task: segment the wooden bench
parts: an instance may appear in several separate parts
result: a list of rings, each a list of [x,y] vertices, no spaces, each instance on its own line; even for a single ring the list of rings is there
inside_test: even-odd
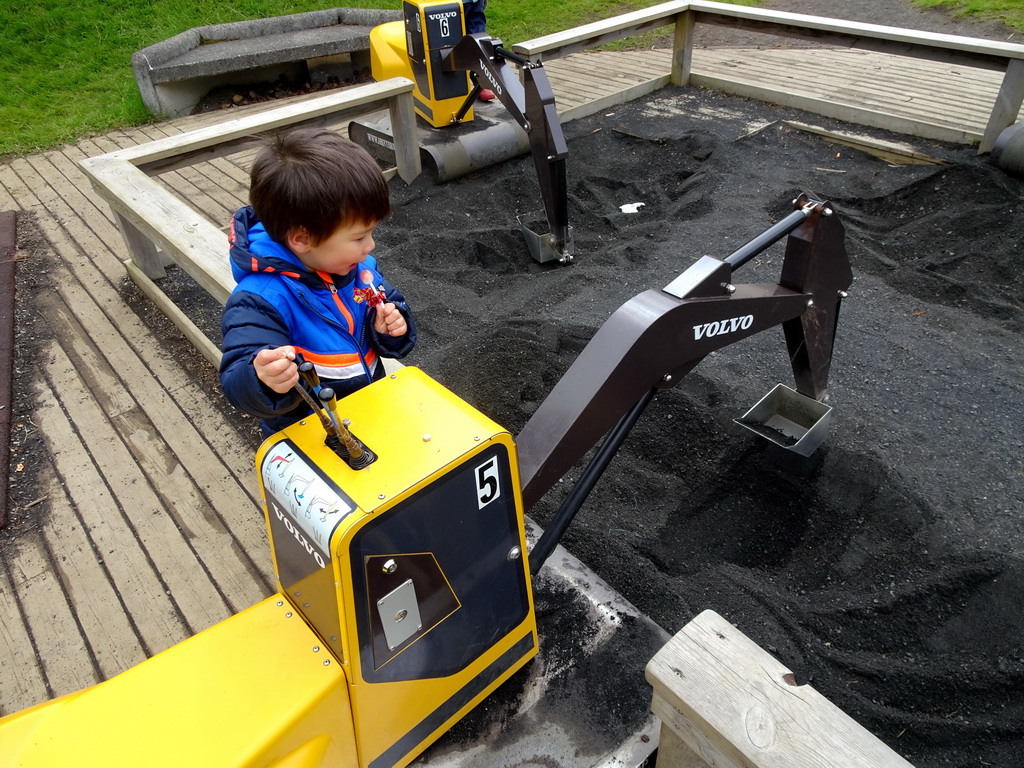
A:
[[[273,80],[282,75],[303,79],[321,69],[342,78],[369,67],[369,34],[372,27],[401,18],[401,12],[373,9],[335,8],[318,11],[193,28],[136,52],[132,57],[132,67],[145,107],[152,114],[171,118],[188,114],[209,90],[219,85],[236,84]]]
[[[979,141],[979,153],[990,152],[1001,133],[1015,122],[1024,102],[1024,45],[974,38],[933,33],[712,2],[676,0],[513,45],[512,50],[534,61],[543,61],[577,52],[669,25],[675,25],[671,74],[650,81],[645,89],[637,87],[632,99],[670,83],[712,88],[881,128],[939,140],[963,141],[963,133],[903,119],[898,120],[879,111],[861,110],[843,115],[833,113],[826,102],[787,103],[776,90],[746,86],[741,91],[730,87],[729,77],[698,75],[691,68],[695,24],[708,24],[811,41],[830,47],[846,47],[994,70],[1004,73],[1000,90],[992,106],[987,126]],[[811,76],[815,73],[794,73],[794,77]]]
[[[346,122],[355,116],[387,108],[393,129],[398,176],[410,183],[421,171],[412,98],[413,82],[405,78],[394,78],[377,83],[350,88],[155,141],[79,161],[97,193],[110,205],[130,256],[124,263],[130,277],[150,297],[212,364],[219,365],[220,350],[167,298],[154,281],[165,276],[165,266],[175,263],[221,304],[226,303],[235,283],[229,266],[227,234],[151,177],[181,167],[243,151],[269,132],[314,121],[325,126]]]
[[[660,650],[647,666],[646,677],[654,688],[652,710],[662,722],[656,768],[770,768],[781,765],[811,768],[913,768],[910,764],[811,687],[796,684],[792,672],[716,613],[708,609],[691,621]]]

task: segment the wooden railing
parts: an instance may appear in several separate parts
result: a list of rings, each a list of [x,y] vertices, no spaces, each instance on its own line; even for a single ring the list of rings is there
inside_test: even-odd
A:
[[[694,34],[696,24],[707,24],[816,42],[829,47],[845,47],[943,62],[1003,72],[1002,84],[992,106],[989,119],[979,143],[979,153],[990,151],[1000,133],[1014,123],[1024,101],[1024,46],[983,39],[933,33],[711,2],[674,0],[651,7],[513,45],[513,50],[533,61],[543,61],[578,52],[668,25],[675,26],[670,82],[679,85],[706,85],[691,70]],[[661,87],[661,81],[651,81],[650,90]],[[771,93],[765,93],[762,98],[772,102]]]
[[[234,287],[228,256],[227,235],[170,192],[151,176],[240,151],[271,131],[312,121],[338,121],[386,107],[390,113],[394,137],[398,176],[409,182],[421,172],[412,99],[413,82],[402,77],[384,81],[341,91],[204,128],[80,161],[95,190],[111,207],[130,256],[125,265],[131,278],[171,319],[212,364],[219,364],[220,352],[164,294],[152,280],[166,276],[165,267],[175,263],[223,305]]]

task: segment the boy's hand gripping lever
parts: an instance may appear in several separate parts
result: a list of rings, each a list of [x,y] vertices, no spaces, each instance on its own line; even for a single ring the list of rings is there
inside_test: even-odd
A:
[[[351,434],[344,422],[338,417],[337,410],[336,398],[333,388],[321,386],[318,393],[321,400],[327,407],[333,427],[333,433],[340,442],[344,453],[348,455],[341,455],[350,467],[357,470],[365,468],[376,460],[376,455]],[[339,455],[343,454],[339,450]]]

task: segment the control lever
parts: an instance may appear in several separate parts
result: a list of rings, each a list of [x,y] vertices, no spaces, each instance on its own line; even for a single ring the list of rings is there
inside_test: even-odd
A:
[[[346,461],[351,468],[356,470],[364,468],[376,460],[377,456],[352,435],[345,424],[338,416],[335,392],[331,387],[321,386],[318,393],[321,400],[327,407],[333,427],[333,434],[339,439],[344,450],[347,454]]]
[[[301,383],[297,383],[294,388],[298,391],[307,404],[318,417],[325,431],[329,437],[335,434],[334,424],[329,414],[325,409]]]
[[[309,388],[314,392],[318,391],[320,387],[320,380],[313,363],[306,361],[300,353],[297,353],[295,357],[299,372]]]
[[[331,387],[322,386],[314,364],[304,359],[302,355],[297,353],[295,359],[302,381],[295,387],[312,410],[319,418],[327,436],[325,442],[354,469],[362,469],[377,459],[376,455],[351,434],[346,425],[338,416],[335,391]]]

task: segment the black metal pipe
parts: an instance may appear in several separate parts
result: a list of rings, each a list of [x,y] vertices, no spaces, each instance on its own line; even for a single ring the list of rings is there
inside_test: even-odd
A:
[[[531,574],[536,574],[557,545],[565,531],[580,509],[622,443],[656,393],[656,388],[652,388],[624,415],[612,429],[586,468],[583,474],[563,503],[529,554],[529,562]]]
[[[532,67],[537,66],[527,58],[506,49],[500,45],[496,45],[494,48],[494,53],[501,58],[512,61],[524,67]]]
[[[743,265],[752,258],[789,234],[805,221],[811,210],[806,206],[792,212],[785,218],[742,246],[723,260],[734,270]]]

